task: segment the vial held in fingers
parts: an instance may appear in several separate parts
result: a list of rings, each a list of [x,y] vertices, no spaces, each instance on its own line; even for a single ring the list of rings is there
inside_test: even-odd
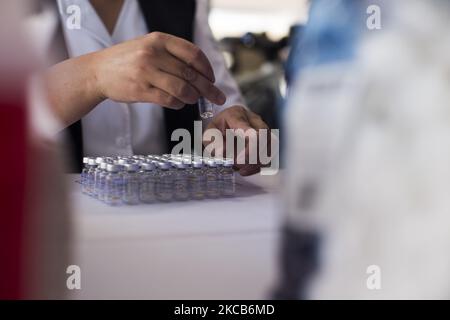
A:
[[[201,118],[204,119],[212,118],[213,116],[213,104],[209,101],[203,97],[200,97],[198,103],[200,115]]]

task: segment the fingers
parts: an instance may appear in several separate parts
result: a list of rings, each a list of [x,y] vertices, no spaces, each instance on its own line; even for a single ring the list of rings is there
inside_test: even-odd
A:
[[[236,129],[241,129],[245,131],[249,129],[253,129],[251,126],[248,118],[245,111],[237,111],[239,112],[235,112],[225,119],[229,128]],[[242,109],[244,109],[243,106]]]
[[[189,83],[186,81],[170,74],[156,69],[149,71],[152,73],[148,80],[151,85],[158,88],[171,95],[175,98],[187,104],[193,104],[197,102],[200,96],[199,92]]]
[[[219,105],[223,105],[226,101],[226,97],[223,92],[219,89],[208,79],[200,73],[183,62],[176,58],[172,56],[164,56],[164,61],[160,67],[160,69],[173,75],[188,82],[197,89],[198,93],[213,103]]]
[[[253,152],[254,147],[257,142],[257,134],[255,129],[251,126],[248,118],[245,112],[242,112],[227,120],[229,126],[235,130],[236,139],[243,139],[245,145],[243,150],[238,150],[239,143],[236,143],[235,148],[235,166],[238,170],[242,170],[243,168],[247,167],[250,159],[250,152]],[[252,150],[249,149],[252,145]],[[237,140],[234,141],[237,142]]]
[[[269,129],[268,125],[264,122],[260,116],[250,111],[249,111],[247,115],[247,117],[251,126],[256,129],[258,130],[261,129]]]
[[[185,103],[194,104],[201,95],[213,103],[219,105],[223,105],[226,101],[226,97],[222,91],[217,88],[214,84],[215,79],[213,69],[208,59],[201,49],[192,43],[183,39],[167,34],[159,32],[153,32],[145,37],[151,52],[152,68],[159,70],[147,78],[150,84],[172,95],[177,99]]]
[[[259,142],[258,146],[263,149],[258,151],[263,152],[264,152],[269,155],[271,154],[271,142],[272,136],[271,131],[267,124],[264,122],[260,116],[252,112],[248,112],[250,113],[248,117],[251,125],[254,128],[258,131],[258,140],[261,139],[265,139],[265,143],[263,143]],[[266,130],[265,133],[261,134],[262,132],[258,130]]]
[[[234,106],[225,110],[221,113],[208,125],[207,130],[213,128],[219,129],[226,139],[225,133],[226,129],[233,129],[235,134],[233,145],[234,149],[233,153],[235,160],[234,169],[238,171],[241,176],[248,176],[260,172],[261,166],[258,150],[261,147],[259,141],[259,130],[266,129],[269,137],[270,135],[270,130],[266,123],[256,114],[248,110],[241,106]],[[226,156],[226,141],[224,141],[223,150],[215,150],[216,154]],[[244,139],[244,145],[238,143],[237,139]],[[212,141],[204,140],[204,144],[207,145]],[[265,148],[270,147],[270,144],[263,147]]]
[[[138,101],[143,102],[148,102],[157,104],[161,106],[169,108],[178,110],[184,107],[185,103],[179,100],[173,96],[160,89],[156,88],[150,88],[142,92],[138,98]]]
[[[192,43],[183,39],[173,36],[165,35],[164,44],[167,51],[188,65],[192,66],[196,70],[210,81],[215,83],[215,78],[214,74],[213,69],[208,59],[201,49]]]
[[[240,108],[242,109],[227,120],[229,126],[234,129],[238,128],[246,131],[250,129],[254,133],[247,132],[244,137],[239,138],[245,138],[245,150],[243,150],[238,154],[239,150],[235,150],[236,158],[236,163],[235,167],[242,176],[248,176],[260,172],[261,165],[258,152],[260,146],[259,139],[259,130],[266,129],[269,137],[270,135],[270,129],[260,116],[244,108]],[[256,160],[256,164],[251,162]]]

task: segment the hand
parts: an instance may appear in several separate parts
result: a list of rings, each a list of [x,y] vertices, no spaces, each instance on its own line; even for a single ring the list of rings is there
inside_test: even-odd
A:
[[[107,98],[121,102],[148,102],[175,109],[180,109],[186,104],[195,104],[201,95],[216,104],[221,105],[226,102],[226,97],[214,84],[215,80],[213,70],[206,56],[197,46],[183,39],[163,33],[154,32],[139,38],[122,43],[96,53],[92,63],[98,88],[103,98]]]
[[[259,115],[241,106],[232,106],[219,113],[218,115],[214,117],[208,125],[207,129],[211,129],[214,128],[220,130],[225,140],[226,134],[226,129],[243,129],[244,131],[251,130],[255,130],[257,139],[259,139],[258,133],[260,129],[267,129],[268,141],[270,138],[270,132],[269,128]],[[251,152],[257,152],[258,148],[249,150],[249,143],[246,143],[246,148],[243,154],[235,154],[235,169],[243,176],[247,176],[258,173],[262,165],[260,164],[258,156],[258,163],[254,164],[248,164],[249,154]],[[226,144],[224,140],[224,150],[215,150],[219,153],[223,153],[220,156],[226,157]],[[204,139],[203,143],[206,147],[212,141]],[[245,163],[241,164],[237,161],[238,159],[242,160],[245,156]],[[270,142],[266,145],[270,148]]]

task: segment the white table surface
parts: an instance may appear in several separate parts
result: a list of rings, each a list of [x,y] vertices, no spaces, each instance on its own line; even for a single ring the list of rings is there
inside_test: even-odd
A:
[[[81,266],[82,278],[82,289],[73,293],[72,297],[78,299],[256,299],[267,298],[276,279],[278,247],[278,231],[280,223],[279,194],[279,176],[255,176],[237,179],[237,194],[235,198],[114,207],[110,207],[81,193],[79,184],[75,182],[79,176],[69,175],[73,213],[73,264]]]

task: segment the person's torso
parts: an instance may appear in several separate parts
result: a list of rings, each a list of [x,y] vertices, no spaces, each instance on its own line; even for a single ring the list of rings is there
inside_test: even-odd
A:
[[[175,128],[184,128],[192,131],[197,109],[193,106],[188,106],[179,111],[170,110],[151,103],[119,103],[109,100],[105,100],[80,121],[68,128],[70,139],[72,143],[78,171],[79,170],[82,156],[146,154],[156,154],[165,152],[175,144],[169,140],[170,134]],[[68,57],[71,58],[107,48],[114,45],[146,34],[152,31],[158,31],[168,33],[192,41],[194,20],[196,9],[196,1],[154,0],[143,1],[135,0],[125,0],[115,26],[114,31],[110,34],[92,6],[88,0],[57,0],[60,19]],[[79,13],[79,28],[73,24],[78,21],[74,20],[75,13]]]

